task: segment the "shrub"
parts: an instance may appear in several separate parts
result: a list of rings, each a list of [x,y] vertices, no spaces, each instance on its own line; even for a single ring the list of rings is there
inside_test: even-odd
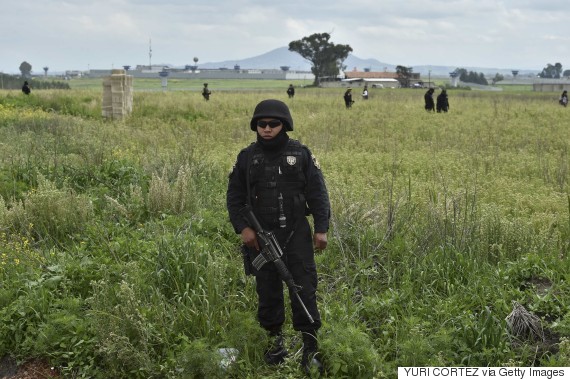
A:
[[[332,324],[325,327],[320,335],[320,341],[321,348],[325,361],[326,371],[335,378],[373,378],[379,369],[380,358],[368,336],[364,331],[353,325],[336,325]]]
[[[77,194],[66,188],[59,189],[42,175],[38,173],[38,188],[27,193],[22,201],[14,202],[7,206],[4,202],[0,202],[0,221],[3,227],[12,229],[16,233],[30,236],[37,240],[49,239],[60,242],[65,240],[82,229],[91,216],[93,211],[90,199],[86,196]]]

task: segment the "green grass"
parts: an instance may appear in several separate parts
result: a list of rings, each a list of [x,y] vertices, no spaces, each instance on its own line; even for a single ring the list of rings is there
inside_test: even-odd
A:
[[[495,93],[449,89],[450,113],[430,115],[423,110],[423,91],[372,89],[370,99],[345,110],[340,89],[299,88],[293,101],[286,98],[286,82],[262,83],[209,82],[215,93],[208,103],[199,96],[200,83],[170,83],[178,91],[147,91],[155,82],[135,84],[133,115],[119,122],[102,119],[100,82],[81,78],[82,90],[71,81],[72,91],[36,91],[28,97],[8,91],[0,93],[0,354],[11,354],[17,358],[44,357],[70,377],[213,378],[218,377],[299,378],[298,354],[278,368],[264,366],[262,355],[267,339],[255,320],[256,300],[254,282],[242,274],[239,240],[231,228],[225,208],[226,179],[239,150],[255,139],[248,126],[255,105],[264,98],[280,98],[289,104],[296,124],[291,136],[308,145],[319,160],[329,189],[333,211],[328,250],[317,257],[319,273],[319,305],[324,322],[320,337],[328,378],[396,378],[397,366],[565,366],[569,365],[570,305],[569,269],[570,237],[570,173],[568,110],[558,105],[556,95],[523,90]],[[506,321],[515,301],[540,318],[549,338],[540,342],[514,335]],[[237,362],[225,373],[218,367],[218,348],[236,347],[240,352]],[[302,342],[288,322],[285,332],[290,352],[296,352]]]
[[[523,84],[501,84],[501,82],[499,82],[494,86],[501,88],[502,88],[503,91],[508,92],[528,92],[533,91],[533,86],[530,84],[527,85]]]
[[[296,87],[308,86],[312,84],[312,80],[267,80],[245,79],[185,79],[167,78],[167,91],[194,91],[201,92],[204,82],[208,82],[208,85],[214,96],[217,91],[238,90],[258,90],[281,89],[285,92],[290,82]],[[133,78],[133,86],[135,91],[163,91],[162,84],[162,80],[157,74],[157,78]],[[72,89],[91,89],[98,90],[102,89],[102,82],[103,78],[93,78],[83,77],[70,79],[68,82]]]

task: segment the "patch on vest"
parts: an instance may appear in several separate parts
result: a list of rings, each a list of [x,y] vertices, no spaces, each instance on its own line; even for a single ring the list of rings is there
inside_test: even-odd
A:
[[[287,156],[286,160],[288,164],[292,166],[295,165],[296,161],[297,160],[295,156]]]
[[[316,168],[320,170],[320,165],[315,155],[312,154],[311,157],[314,164]]]

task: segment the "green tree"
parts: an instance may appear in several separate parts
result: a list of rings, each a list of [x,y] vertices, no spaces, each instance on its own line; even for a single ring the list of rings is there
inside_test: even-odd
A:
[[[455,72],[459,73],[459,77],[460,81],[467,83],[471,83],[484,85],[488,85],[488,83],[483,73],[477,73],[473,71],[469,71],[469,73],[466,69],[462,68],[458,68]]]
[[[312,64],[311,70],[315,77],[314,85],[318,85],[322,77],[334,77],[338,75],[344,61],[353,50],[349,45],[335,44],[330,41],[330,34],[326,33],[316,33],[306,37],[289,43],[289,50],[298,53]]]
[[[562,65],[561,63],[557,63],[553,65],[549,63],[547,65],[542,71],[539,75],[539,77],[544,78],[555,78],[559,79],[561,76],[563,70],[562,69]]]
[[[20,64],[19,69],[21,73],[24,78],[30,78],[31,76],[32,67],[28,62],[24,61]]]
[[[456,68],[455,72],[458,74],[459,80],[464,82],[467,77],[467,70],[463,68]]]
[[[399,65],[396,68],[396,72],[401,86],[406,88],[410,86],[410,78],[412,77],[413,69],[412,67],[408,67]]]
[[[492,80],[492,84],[494,85],[498,82],[504,80],[504,76],[498,73],[497,72],[495,76]]]

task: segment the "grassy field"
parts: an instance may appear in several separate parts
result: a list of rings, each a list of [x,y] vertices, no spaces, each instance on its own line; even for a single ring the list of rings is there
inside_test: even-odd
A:
[[[209,82],[214,93],[209,103],[201,99],[198,82],[189,89],[186,82],[176,91],[147,91],[149,85],[135,82],[133,115],[119,122],[101,119],[101,88],[92,82],[71,82],[71,91],[35,91],[28,98],[17,91],[0,92],[0,352],[21,359],[45,357],[66,376],[76,378],[299,378],[300,339],[287,322],[285,332],[291,356],[281,367],[266,367],[262,358],[267,338],[256,322],[256,298],[253,278],[243,276],[238,237],[232,231],[225,208],[226,179],[238,152],[255,138],[248,126],[255,104],[268,97],[288,102],[296,124],[291,136],[308,145],[320,162],[330,194],[333,212],[328,249],[317,257],[319,273],[319,305],[323,320],[320,341],[328,378],[396,378],[398,366],[570,366],[570,171],[568,109],[558,106],[556,94],[511,90],[501,93],[449,90],[450,113],[433,115],[423,110],[423,90],[372,90],[368,102],[358,99],[351,110],[344,109],[341,89],[298,88],[295,99],[286,99],[284,82],[244,85]],[[237,348],[237,361],[225,370],[220,367],[219,348]]]
[[[167,91],[192,91],[201,92],[204,82],[208,82],[209,86],[214,94],[218,91],[237,90],[266,90],[270,89],[277,90],[281,88],[284,92],[290,83],[297,87],[304,87],[312,85],[312,80],[293,80],[289,81],[281,80],[232,79],[225,79],[221,80],[211,79],[183,79],[167,78]],[[76,78],[66,81],[72,89],[83,90],[102,90],[102,78],[93,78],[83,77],[81,78]],[[134,91],[163,91],[161,78],[157,76],[156,78],[135,78],[133,82]]]
[[[297,88],[307,87],[312,85],[312,80],[267,80],[245,79],[226,79],[222,80],[204,79],[178,79],[168,78],[167,83],[167,91],[192,91],[201,92],[204,82],[208,82],[210,87],[214,92],[218,91],[237,90],[277,90],[285,88],[291,83]],[[95,78],[84,77],[80,78],[74,78],[65,82],[69,84],[72,89],[93,90],[101,90],[102,86],[102,78]],[[163,91],[161,78],[135,78],[134,83],[134,91]],[[502,84],[499,82],[496,86],[507,92],[527,92],[532,91],[532,85],[520,85]],[[450,84],[449,78],[437,77],[432,80],[435,86],[444,87]]]

